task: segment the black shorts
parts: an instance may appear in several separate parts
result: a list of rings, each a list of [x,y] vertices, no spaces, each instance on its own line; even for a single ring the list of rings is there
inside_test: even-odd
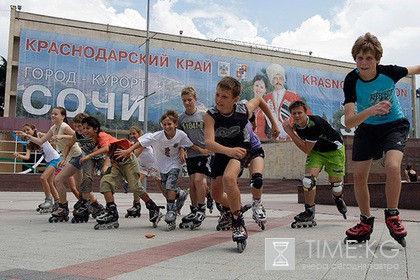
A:
[[[259,156],[264,158],[264,150],[261,148],[253,150],[248,150],[246,156],[240,159],[237,159],[231,158],[223,154],[216,154],[212,157],[210,167],[211,165],[211,178],[215,179],[215,178],[219,176],[223,176],[226,167],[231,159],[240,161],[241,167],[242,168],[247,168],[251,160]],[[242,170],[240,174],[238,177],[242,174]]]
[[[353,143],[352,161],[364,161],[372,159],[375,160],[382,158],[383,154],[390,150],[397,150],[404,152],[409,133],[410,125],[409,121],[405,118],[392,122],[378,125],[360,124],[356,130]]]
[[[223,176],[225,169],[229,162],[232,158],[229,157],[223,154],[215,154],[215,155],[211,157],[210,170],[211,168],[211,178],[214,179],[220,176]]]
[[[259,148],[250,150],[245,157],[240,160],[243,168],[247,168],[252,160],[258,157],[260,157],[265,158],[265,154],[263,148],[261,147]]]
[[[207,165],[208,161],[208,157],[204,156],[198,156],[196,157],[186,158],[186,163],[187,167],[188,175],[192,175],[196,173],[200,173],[206,175],[206,176],[210,175],[210,173]]]

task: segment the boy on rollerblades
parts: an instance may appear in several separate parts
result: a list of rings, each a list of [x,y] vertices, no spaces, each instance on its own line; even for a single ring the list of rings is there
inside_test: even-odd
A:
[[[347,207],[344,202],[342,193],[343,187],[343,178],[345,174],[345,151],[342,138],[337,131],[333,129],[329,123],[319,116],[306,114],[308,108],[305,102],[300,99],[291,103],[289,107],[293,124],[288,121],[282,124],[284,129],[299,149],[303,151],[307,155],[305,167],[305,176],[303,180],[303,184],[305,204],[305,210],[294,217],[295,221],[291,225],[292,228],[309,227],[316,226],[315,213],[316,178],[324,167],[330,178],[328,178],[332,188],[332,198],[335,202],[338,210],[346,220]]]
[[[410,127],[410,123],[405,117],[398,100],[395,84],[403,77],[414,74],[420,74],[420,65],[406,68],[394,65],[383,65],[379,64],[383,53],[383,49],[377,37],[367,32],[358,38],[353,45],[351,52],[357,68],[347,74],[344,84],[345,127],[350,128],[356,127],[353,146],[352,157],[354,164],[354,184],[355,194],[361,214],[360,216],[361,222],[346,231],[347,239],[361,241],[368,240],[373,230],[374,219],[371,215],[369,190],[367,185],[370,168],[373,160],[379,159],[385,154],[385,168],[386,178],[385,191],[387,208],[385,210],[385,221],[391,236],[405,248],[405,238],[407,232],[403,225],[399,216],[398,205],[401,188],[401,165]]]
[[[245,226],[244,218],[241,209],[241,202],[239,188],[237,184],[237,179],[241,169],[249,164],[251,145],[248,130],[246,127],[253,111],[259,106],[269,118],[273,125],[273,133],[276,138],[279,130],[271,113],[265,101],[260,97],[256,97],[252,99],[247,103],[238,103],[241,91],[241,86],[240,82],[232,77],[227,76],[221,79],[217,85],[215,99],[215,105],[208,110],[205,116],[205,138],[206,148],[214,152],[215,154],[211,167],[212,186],[211,189],[214,200],[221,204],[226,210],[229,209],[232,215],[232,225],[233,229],[232,236],[233,241],[237,243],[238,252],[243,252],[246,246],[247,232]]]

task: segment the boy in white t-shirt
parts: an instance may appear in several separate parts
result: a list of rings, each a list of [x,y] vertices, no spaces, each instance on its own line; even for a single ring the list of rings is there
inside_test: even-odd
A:
[[[152,133],[146,134],[140,137],[138,142],[126,150],[121,150],[117,152],[120,156],[125,157],[137,148],[144,147],[153,146],[156,158],[158,168],[161,174],[162,185],[166,193],[167,205],[167,212],[165,218],[168,231],[175,229],[176,225],[176,219],[177,213],[182,207],[188,194],[177,186],[177,181],[182,167],[182,163],[185,162],[186,154],[182,148],[186,148],[190,147],[194,149],[197,148],[189,139],[185,132],[177,129],[178,123],[178,115],[174,110],[169,110],[161,116],[160,121],[163,130]]]

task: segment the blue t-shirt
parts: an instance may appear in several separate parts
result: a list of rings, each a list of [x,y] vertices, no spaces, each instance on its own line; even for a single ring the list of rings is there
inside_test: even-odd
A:
[[[407,68],[394,65],[377,65],[377,74],[375,78],[368,81],[364,81],[359,77],[357,68],[347,75],[344,82],[344,93],[345,97],[344,104],[351,103],[356,103],[357,112],[361,112],[370,107],[384,100],[388,100],[392,104],[387,115],[378,115],[367,118],[363,123],[375,125],[387,123],[395,121],[399,119],[404,118],[404,114],[401,108],[395,89],[395,84],[402,78],[408,74]]]

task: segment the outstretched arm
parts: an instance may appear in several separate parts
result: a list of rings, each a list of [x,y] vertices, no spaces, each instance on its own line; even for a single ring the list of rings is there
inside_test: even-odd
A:
[[[420,65],[416,65],[418,66],[407,67],[408,73],[408,75],[420,74]]]
[[[384,100],[356,114],[355,111],[355,103],[349,103],[345,104],[345,125],[347,128],[351,128],[359,125],[365,121],[365,120],[371,116],[380,115],[385,115],[389,113],[389,108],[390,108],[392,104],[388,101]]]
[[[285,131],[290,137],[297,147],[301,150],[306,154],[310,154],[309,153],[313,148],[315,146],[316,142],[311,142],[305,141],[298,136],[295,132],[290,124],[290,120],[289,120],[282,122],[282,125]]]
[[[136,142],[129,148],[125,150],[121,149],[117,149],[114,154],[118,156],[118,159],[122,159],[127,157],[135,150],[142,147],[143,146],[139,143],[141,142]]]
[[[274,139],[276,139],[280,132],[280,128],[278,127],[277,123],[266,102],[262,97],[253,97],[247,104],[248,111],[249,111],[251,115],[253,111],[258,107],[262,108],[261,109],[268,118],[270,121],[272,125],[272,135]]]
[[[30,141],[40,146],[47,141],[53,136],[53,134],[50,129],[49,131],[40,138],[35,137],[26,133],[22,131],[14,131],[15,134],[20,137],[25,137]]]
[[[16,159],[29,160],[30,158],[31,152],[32,151],[27,148],[26,150],[26,154],[24,155],[20,154],[16,152],[13,154]]]
[[[84,156],[80,159],[81,164],[82,163],[86,160],[94,156],[96,156],[102,154],[107,154],[109,151],[109,146],[105,146],[96,150],[91,153]]]

